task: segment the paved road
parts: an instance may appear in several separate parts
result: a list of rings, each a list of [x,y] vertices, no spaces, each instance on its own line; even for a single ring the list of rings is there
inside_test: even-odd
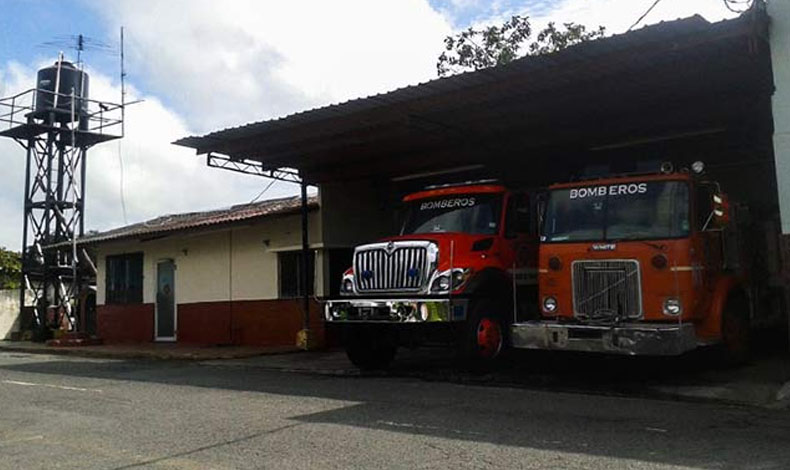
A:
[[[434,382],[411,378],[322,376],[274,371],[238,365],[102,360],[0,353],[0,469],[72,468],[77,469],[395,468],[550,468],[554,469],[681,468],[790,469],[790,412],[697,403],[686,403]]]

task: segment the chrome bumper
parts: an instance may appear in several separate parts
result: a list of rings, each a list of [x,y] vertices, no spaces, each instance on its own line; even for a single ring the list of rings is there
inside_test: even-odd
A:
[[[693,324],[661,324],[627,323],[614,326],[604,326],[569,324],[547,321],[533,321],[511,325],[511,340],[514,348],[559,350],[636,355],[649,355],[660,356],[679,355],[697,347],[697,341]]]
[[[416,299],[358,299],[333,300],[325,302],[324,312],[326,321],[333,323],[372,322],[381,323],[430,323],[464,321],[467,315],[468,299],[438,299],[434,298]]]

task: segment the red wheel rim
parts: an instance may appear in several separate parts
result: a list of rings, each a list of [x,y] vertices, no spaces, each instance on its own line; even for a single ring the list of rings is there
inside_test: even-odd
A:
[[[498,322],[489,318],[484,318],[478,323],[477,334],[477,341],[479,356],[487,358],[492,358],[499,354],[502,346],[502,334],[500,326]]]

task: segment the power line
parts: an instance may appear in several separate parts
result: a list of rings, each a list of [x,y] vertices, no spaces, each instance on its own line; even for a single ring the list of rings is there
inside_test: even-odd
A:
[[[124,165],[122,153],[122,145],[121,143],[122,139],[118,139],[118,152],[119,166],[120,170],[119,173],[119,189],[122,212],[124,221],[124,225],[128,225],[127,212],[125,200],[124,181]]]
[[[270,183],[254,198],[251,200],[249,204],[255,203],[257,201],[270,189],[277,180],[276,179],[272,179]]]
[[[662,0],[655,0],[653,4],[628,28],[627,32],[629,32],[640,23],[661,1]]]

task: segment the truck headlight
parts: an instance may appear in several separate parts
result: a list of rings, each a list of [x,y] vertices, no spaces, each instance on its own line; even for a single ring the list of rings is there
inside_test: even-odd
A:
[[[682,305],[679,299],[675,298],[668,298],[664,300],[663,309],[663,313],[666,315],[676,316],[682,313]]]
[[[543,311],[547,313],[552,313],[556,311],[557,309],[557,301],[555,297],[551,296],[548,296],[543,299]]]
[[[340,293],[343,294],[349,294],[353,293],[354,289],[354,283],[353,278],[349,276],[344,278],[341,284]]]
[[[471,274],[471,269],[463,269],[457,268],[452,270],[452,274],[449,269],[440,273],[435,277],[431,284],[431,292],[449,292],[451,283],[452,281],[452,289],[455,290],[461,287],[469,278]]]
[[[450,287],[450,279],[449,275],[445,274],[441,274],[434,280],[430,291],[437,292],[441,292],[448,291]]]

